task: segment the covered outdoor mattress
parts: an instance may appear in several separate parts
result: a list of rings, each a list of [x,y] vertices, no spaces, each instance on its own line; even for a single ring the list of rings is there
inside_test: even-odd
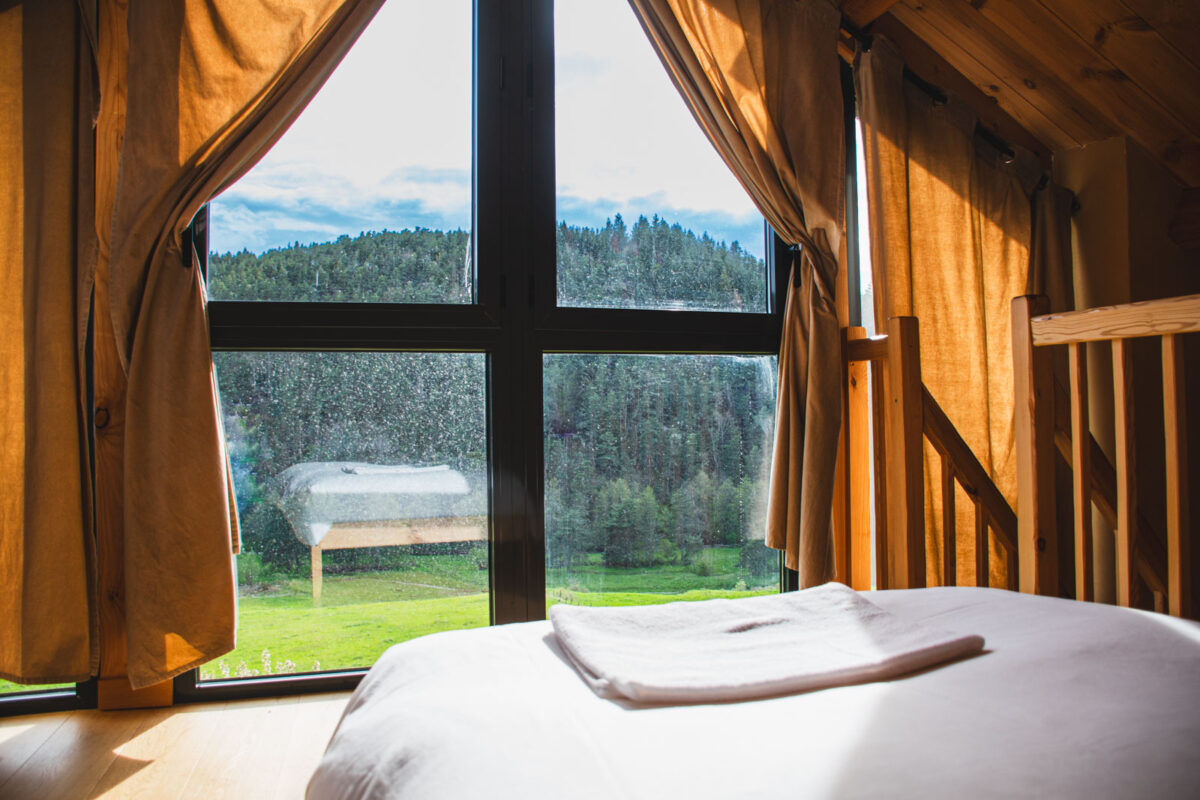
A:
[[[901,618],[985,637],[984,653],[890,680],[740,702],[676,705],[645,705],[599,698],[564,657],[548,621],[431,635],[395,646],[384,654],[356,691],[309,786],[308,798],[529,798],[1030,797],[1083,798],[1200,797],[1200,625],[1155,614],[992,589],[937,588],[869,593],[870,601]]]

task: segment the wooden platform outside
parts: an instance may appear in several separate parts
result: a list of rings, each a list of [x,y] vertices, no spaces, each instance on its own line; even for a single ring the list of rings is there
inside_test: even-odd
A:
[[[185,705],[173,708],[108,712],[89,710],[0,719],[0,797],[10,800],[65,800],[109,798],[206,798],[300,798],[345,706],[349,692],[295,697]]]

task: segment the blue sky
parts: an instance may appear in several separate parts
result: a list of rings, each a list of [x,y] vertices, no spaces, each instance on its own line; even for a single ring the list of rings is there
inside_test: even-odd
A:
[[[369,230],[470,228],[471,68],[470,0],[390,0],[318,96],[267,156],[213,204],[210,244],[214,251],[264,250],[292,243],[324,241]],[[753,205],[706,140],[667,77],[626,3],[615,0],[559,0],[556,4],[556,164],[559,219],[575,225],[600,226],[617,212],[631,222],[640,214],[658,216],[718,240],[737,241],[749,252],[763,255],[763,222]]]

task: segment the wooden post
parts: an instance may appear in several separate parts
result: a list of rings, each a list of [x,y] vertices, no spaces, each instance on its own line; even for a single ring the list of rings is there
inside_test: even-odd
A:
[[[889,589],[887,564],[888,540],[888,509],[887,458],[888,448],[886,431],[888,371],[885,360],[875,360],[870,363],[871,405],[871,423],[873,434],[874,503],[875,539],[874,557],[875,563],[874,588]]]
[[[1044,349],[1034,348],[1030,320],[1048,310],[1048,300],[1042,296],[1021,296],[1012,300],[1012,324],[1015,407],[1015,434],[1017,451],[1018,501],[1018,561],[1020,574],[1019,587],[1023,593],[1058,595],[1057,566],[1057,538],[1055,529],[1053,439],[1053,378],[1051,361]]]
[[[888,320],[889,401],[888,406],[888,509],[890,540],[888,565],[891,588],[919,588],[926,585],[923,465],[923,408],[918,320],[914,317],[895,317]]]
[[[1136,541],[1133,531],[1137,515],[1136,468],[1134,423],[1132,347],[1127,339],[1113,339],[1112,344],[1115,418],[1115,463],[1117,478],[1116,573],[1116,591],[1118,605],[1129,606],[1135,601],[1136,588],[1134,582],[1133,560]]]
[[[1167,335],[1162,338],[1162,349],[1164,400],[1164,426],[1166,461],[1168,598],[1167,607],[1170,615],[1191,617],[1190,552],[1190,518],[1187,457],[1186,400],[1183,380],[1184,372],[1183,349],[1176,335]]]
[[[1086,347],[1085,343],[1071,343],[1069,347],[1069,368],[1072,447],[1075,561],[1075,592],[1077,600],[1090,601],[1094,598],[1091,483],[1090,432]]]
[[[871,589],[870,558],[870,445],[871,433],[870,429],[868,383],[869,361],[847,361],[846,405],[844,411],[846,442],[848,491],[847,502],[846,583],[858,591]],[[847,340],[866,339],[866,330],[860,326],[846,329]]]
[[[311,570],[312,594],[314,602],[319,603],[321,599],[322,589],[322,550],[320,546],[310,546]]]
[[[974,503],[975,517],[975,559],[976,587],[988,587],[990,583],[989,560],[990,555],[988,529],[988,519],[986,510],[983,503],[977,496]]]

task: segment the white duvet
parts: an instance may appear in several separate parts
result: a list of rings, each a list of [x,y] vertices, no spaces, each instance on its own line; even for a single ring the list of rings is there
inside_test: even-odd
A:
[[[653,706],[599,698],[560,651],[548,621],[428,636],[390,648],[359,686],[309,786],[309,799],[354,798],[689,798],[863,797],[868,798],[988,797],[1105,798],[1200,797],[1200,625],[1141,612],[987,589],[955,588],[870,593],[871,601],[901,618],[986,638],[986,653],[890,680],[742,702]]]

